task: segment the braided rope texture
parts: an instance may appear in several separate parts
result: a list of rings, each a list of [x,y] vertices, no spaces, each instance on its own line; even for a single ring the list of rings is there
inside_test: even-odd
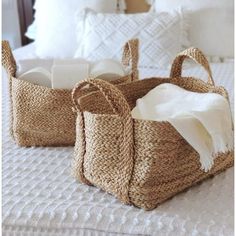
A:
[[[9,83],[9,91],[10,101],[12,101],[12,93],[11,89],[12,85],[12,77],[15,76],[17,68],[15,60],[11,50],[10,46],[8,42],[4,40],[3,42],[2,40],[2,64],[3,66],[6,70],[8,75]],[[13,130],[13,109],[11,103],[10,106],[10,127],[11,125],[10,133],[11,137],[14,137]]]
[[[7,72],[10,76],[15,76],[16,70],[17,68],[15,60],[11,50],[10,46],[8,42],[4,40],[3,42],[2,40],[2,63]]]
[[[185,59],[187,58],[191,59],[200,65],[205,69],[208,74],[208,82],[214,85],[214,82],[212,77],[212,73],[207,59],[203,53],[197,48],[192,47],[185,50],[178,55],[177,56],[174,61],[172,65],[170,77],[175,78],[181,77],[182,71],[182,65]]]
[[[233,165],[233,152],[224,153],[220,153],[215,160],[213,168],[208,172],[202,171],[199,159],[199,155],[184,139],[174,128],[170,123],[130,119],[130,111],[136,104],[136,100],[142,97],[158,85],[165,83],[172,83],[190,91],[204,93],[212,92],[220,94],[228,99],[227,91],[222,87],[218,87],[214,86],[214,81],[203,82],[202,80],[191,77],[175,77],[171,78],[152,78],[115,86],[107,85],[97,80],[95,86],[99,87],[99,91],[84,95],[81,94],[81,89],[84,83],[95,83],[90,80],[78,85],[73,92],[74,96],[74,102],[78,112],[77,129],[77,137],[75,146],[74,157],[72,164],[72,169],[74,176],[82,182],[94,185],[114,195],[123,202],[148,210],[153,209],[166,200],[178,193],[196,184],[205,179],[215,175]],[[178,66],[183,66],[179,62]]]
[[[32,84],[15,78],[16,68],[16,63],[13,56],[8,41],[2,41],[2,63],[9,76],[10,101],[11,103],[11,132],[14,139],[18,145],[23,146],[72,146],[75,142],[75,131],[76,115],[72,110],[73,104],[71,98],[71,90],[52,89]],[[124,48],[124,59],[127,55],[126,61],[131,63],[132,68],[135,71],[130,74],[111,82],[117,84],[129,82],[133,80],[137,80],[136,74],[137,76],[138,44],[138,40],[132,40],[127,42]],[[94,88],[84,88],[83,95],[94,90]],[[133,59],[132,55],[136,55]]]
[[[139,49],[138,51],[139,45],[139,40],[137,39],[130,39],[125,45],[123,53],[122,60],[123,65],[128,66],[131,64],[131,70],[133,73],[134,79],[132,80],[135,80],[135,78],[139,78],[138,70],[139,54]]]
[[[120,196],[120,201],[127,203],[129,202],[128,193],[130,180],[133,169],[133,125],[130,108],[125,99],[119,90],[109,83],[101,80],[87,80],[81,83],[74,89],[73,94],[79,97],[82,96],[76,92],[81,90],[85,85],[90,84],[94,86],[103,94],[106,101],[117,116],[115,120],[115,123],[105,118],[105,126],[103,131],[97,130],[98,127],[92,125],[96,124],[96,120],[84,119],[80,104],[77,104],[77,98],[74,96],[74,101],[79,114],[77,130],[79,137],[76,143],[76,152],[80,154],[75,157],[82,156],[79,159],[75,158],[73,162],[75,167],[74,176],[79,178],[84,183],[97,181],[93,177],[91,166],[83,165],[85,154],[85,145],[86,147],[86,159],[94,156],[94,147],[99,146],[101,147],[100,143],[104,143],[103,150],[100,150],[102,157],[95,160],[97,161],[96,166],[104,163],[104,160],[109,160],[113,155],[110,157],[109,153],[106,153],[107,145],[114,146],[115,157],[118,157],[118,153],[120,153],[119,158],[115,158],[112,165],[113,170],[117,175],[123,177],[115,179],[115,181],[109,181],[109,187],[106,191],[115,193]],[[100,139],[92,138],[94,134],[98,133],[102,134],[104,132],[109,135],[102,135]],[[101,176],[107,175],[106,174],[106,167],[110,170],[111,166],[104,166]],[[86,127],[92,127],[94,128],[87,133]],[[89,142],[85,141],[85,137],[89,137],[90,141]],[[119,149],[116,149],[117,143],[119,143]],[[120,131],[116,133],[116,127]],[[85,176],[84,173],[91,173]],[[85,171],[88,167],[89,171]],[[110,174],[109,170],[107,174]],[[109,175],[107,177],[109,180]],[[99,182],[97,182],[98,186]]]

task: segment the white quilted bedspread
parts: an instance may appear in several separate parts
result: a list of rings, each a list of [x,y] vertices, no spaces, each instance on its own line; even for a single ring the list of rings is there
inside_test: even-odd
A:
[[[234,206],[233,199],[234,190],[233,181],[233,168],[196,186],[166,202],[153,211],[147,212],[131,206],[127,206],[122,204],[112,196],[94,187],[90,187],[77,183],[70,175],[70,163],[73,153],[73,147],[59,148],[24,148],[16,146],[9,135],[9,117],[8,96],[6,86],[6,78],[4,78],[3,87],[3,185],[3,235],[39,236],[90,235],[110,235],[132,235],[189,236],[209,235],[216,236],[233,236],[233,210]],[[228,63],[212,65],[213,73],[217,84],[224,85],[231,93],[230,99],[233,100],[233,63]],[[142,70],[141,77],[157,75],[167,75],[168,71]],[[204,72],[197,67],[186,70],[186,74],[202,77]],[[17,56],[23,50],[15,52]]]

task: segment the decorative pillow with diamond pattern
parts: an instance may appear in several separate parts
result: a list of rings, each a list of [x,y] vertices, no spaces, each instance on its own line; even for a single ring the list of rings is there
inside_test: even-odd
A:
[[[140,61],[139,66],[144,67],[166,68],[170,65],[176,54],[183,50],[184,48],[189,46],[187,35],[186,19],[183,19],[181,10],[170,13],[155,13],[151,12],[147,13],[129,14],[97,13],[91,10],[86,9],[83,14],[78,14],[78,23],[77,27],[78,47],[74,57],[82,57],[93,61],[108,58],[117,59],[121,59],[122,48],[126,41],[132,38],[138,38],[140,41]]]

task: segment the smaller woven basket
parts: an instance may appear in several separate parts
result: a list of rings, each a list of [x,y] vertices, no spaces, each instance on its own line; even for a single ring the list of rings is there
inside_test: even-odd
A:
[[[2,41],[2,63],[6,70],[9,76],[9,88],[11,112],[11,133],[16,143],[22,146],[61,146],[74,145],[75,141],[75,122],[76,118],[75,114],[72,110],[71,90],[59,89],[53,89],[37,85],[15,78],[17,66],[9,45],[7,41]],[[138,71],[137,67],[138,63],[138,39],[133,39],[126,43],[124,48],[122,62],[126,67],[131,66],[131,73],[128,75],[111,82],[111,83],[118,84],[133,81],[138,79]],[[94,90],[94,88],[83,89],[83,94]]]
[[[124,203],[131,204],[149,210],[154,208],[159,204],[178,193],[191,186],[232,166],[233,162],[233,152],[219,153],[211,170],[207,173],[201,170],[199,154],[192,148],[170,123],[132,119],[131,110],[136,106],[136,100],[147,94],[150,90],[163,83],[172,83],[190,91],[204,93],[218,93],[228,99],[227,91],[222,87],[215,87],[209,65],[203,54],[197,48],[190,48],[177,56],[173,63],[171,71],[170,78],[152,78],[115,86],[100,80],[87,80],[78,84],[73,91],[74,106],[77,111],[75,153],[72,165],[73,169],[73,175],[83,183],[97,186],[114,195]],[[191,77],[181,77],[182,65],[185,58],[190,58],[203,66],[208,73],[209,78],[207,83]],[[88,84],[92,85],[100,91],[82,95],[82,88]]]

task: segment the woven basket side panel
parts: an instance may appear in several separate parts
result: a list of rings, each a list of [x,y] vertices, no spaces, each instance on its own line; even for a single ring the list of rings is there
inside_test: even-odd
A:
[[[177,193],[208,177],[233,165],[233,153],[221,155],[210,172],[205,173],[201,169],[198,153],[194,150],[170,124],[165,122],[149,122],[136,120],[134,125],[135,141],[135,162],[133,174],[130,186],[130,190],[129,194],[132,201],[135,205],[147,209],[151,209],[156,207],[160,203],[171,197]]]
[[[113,194],[117,197],[121,199],[120,197],[123,193],[124,186],[126,175],[124,168],[121,167],[126,165],[121,154],[121,148],[123,140],[123,124],[121,118],[115,115],[113,116],[103,116],[89,113],[85,111],[84,116],[85,125],[86,149],[84,159],[84,163],[83,167],[84,175],[89,182],[98,187],[108,192]],[[75,155],[75,161],[73,161],[73,168],[75,172],[77,164],[83,157],[78,156],[78,151]],[[80,141],[76,141],[75,151],[79,149],[81,144]],[[77,135],[77,140],[79,137]],[[76,174],[74,171],[74,176]]]
[[[26,146],[59,146],[74,145],[75,141],[75,122],[76,116],[72,109],[71,90],[54,90],[31,84],[17,79],[12,76],[9,82],[11,102],[12,126],[12,133],[15,140],[19,145]],[[131,80],[131,74],[111,82],[115,84],[130,82]],[[83,94],[86,95],[86,94],[96,90],[92,87],[90,88],[84,89]]]
[[[121,118],[115,115],[111,116],[103,116],[84,112],[85,128],[85,135],[86,151],[84,159],[84,163],[83,167],[85,176],[90,182],[108,192],[113,194],[119,198],[122,194],[125,187],[124,183],[128,181],[124,179],[127,177],[125,171],[123,167],[127,165],[121,154],[121,150],[123,139],[123,124]]]
[[[48,145],[52,146],[57,145],[73,145],[75,138],[75,115],[72,111],[72,103],[70,93],[70,91],[58,90],[53,90],[33,85],[17,79],[12,79],[12,89],[13,121],[13,130],[16,141],[21,145],[28,146],[37,145],[43,146]]]

